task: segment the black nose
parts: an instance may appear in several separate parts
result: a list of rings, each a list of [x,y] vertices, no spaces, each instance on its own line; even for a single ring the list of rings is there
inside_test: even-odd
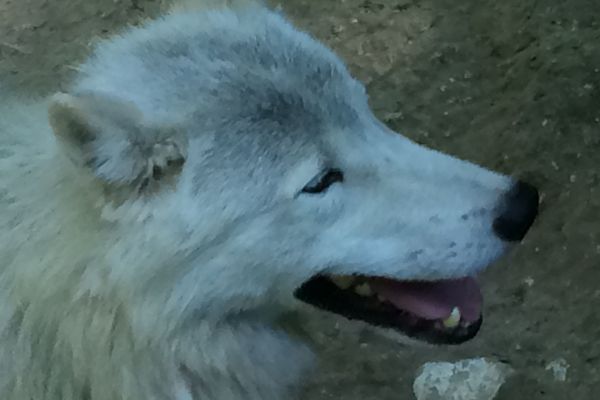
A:
[[[539,195],[537,189],[533,186],[520,180],[507,194],[504,200],[502,211],[500,215],[493,221],[493,228],[498,237],[506,241],[518,241],[522,240],[538,214]]]

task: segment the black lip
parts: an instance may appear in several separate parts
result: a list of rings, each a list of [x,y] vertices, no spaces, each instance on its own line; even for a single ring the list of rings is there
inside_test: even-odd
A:
[[[318,276],[306,282],[295,292],[295,296],[300,300],[321,309],[338,314],[352,320],[360,320],[376,326],[393,329],[407,336],[433,344],[457,345],[472,339],[479,331],[483,321],[482,317],[477,321],[466,326],[460,325],[452,329],[441,329],[435,326],[440,321],[432,321],[419,318],[407,312],[398,309],[389,304],[379,302],[375,299],[362,297],[348,290],[339,289],[329,278],[322,276]]]

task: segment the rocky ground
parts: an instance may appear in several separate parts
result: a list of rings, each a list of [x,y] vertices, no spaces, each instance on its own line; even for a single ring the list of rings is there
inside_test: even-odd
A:
[[[525,242],[485,275],[486,322],[478,338],[457,348],[416,348],[400,346],[355,324],[323,318],[311,323],[323,361],[320,374],[312,381],[304,397],[315,400],[334,399],[362,400],[411,398],[411,388],[418,366],[427,361],[486,356],[506,361],[517,372],[501,390],[498,399],[596,399],[600,390],[600,312],[600,196],[600,4],[595,0],[503,0],[459,0],[287,0],[280,5],[296,23],[327,43],[347,61],[353,73],[367,84],[372,105],[378,116],[393,128],[422,143],[507,173],[519,174],[538,185],[543,192],[542,215]],[[118,30],[125,22],[137,23],[159,11],[164,4],[156,0],[1,0],[0,9],[0,88],[34,94],[56,90],[69,78],[95,38]]]

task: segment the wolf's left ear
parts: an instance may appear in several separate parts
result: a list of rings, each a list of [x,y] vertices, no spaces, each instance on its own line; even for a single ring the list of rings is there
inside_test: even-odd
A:
[[[130,184],[143,181],[152,177],[157,178],[162,174],[162,170],[173,165],[181,165],[185,160],[187,152],[187,138],[181,130],[173,126],[157,126],[147,125],[140,110],[133,104],[116,98],[100,94],[72,95],[60,93],[52,97],[48,112],[50,124],[63,149],[76,165],[89,169],[100,180],[114,184]]]

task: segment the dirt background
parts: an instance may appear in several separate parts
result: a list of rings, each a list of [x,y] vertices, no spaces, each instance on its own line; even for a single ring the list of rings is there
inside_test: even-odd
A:
[[[367,84],[374,110],[391,127],[422,143],[506,173],[518,174],[537,184],[543,192],[542,214],[525,242],[485,275],[486,321],[478,338],[457,348],[415,348],[398,345],[356,325],[326,317],[313,323],[316,342],[322,353],[322,369],[307,388],[306,399],[411,399],[411,387],[417,367],[426,361],[488,356],[508,362],[518,373],[502,389],[498,399],[599,399],[600,393],[600,225],[600,19],[599,0],[463,0],[290,0],[280,3],[289,18],[328,44],[348,62],[353,73]],[[164,5],[160,0],[0,0],[0,89],[42,94],[57,89],[73,72],[95,38],[114,32],[126,23],[137,23],[161,10]],[[562,359],[569,365],[565,382],[556,379],[546,368],[549,362]]]

